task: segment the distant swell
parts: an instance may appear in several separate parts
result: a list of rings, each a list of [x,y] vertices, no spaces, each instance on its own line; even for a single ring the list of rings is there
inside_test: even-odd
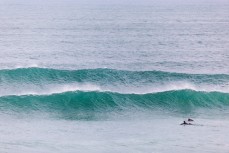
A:
[[[0,76],[1,82],[8,81],[16,81],[20,82],[24,81],[28,82],[29,81],[36,83],[36,81],[76,81],[80,82],[85,81],[107,81],[103,83],[109,83],[113,81],[118,82],[130,83],[131,81],[135,81],[144,83],[149,82],[163,81],[176,80],[180,80],[184,79],[195,80],[205,81],[213,83],[219,83],[223,81],[229,81],[229,75],[225,74],[193,74],[177,73],[157,71],[128,71],[124,70],[104,69],[94,69],[72,70],[59,70],[55,69],[37,68],[17,68],[19,69],[6,70],[0,70]]]

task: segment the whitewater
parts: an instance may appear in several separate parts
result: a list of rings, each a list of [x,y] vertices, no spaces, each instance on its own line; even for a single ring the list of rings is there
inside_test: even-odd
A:
[[[180,152],[227,153],[229,149],[228,132],[229,126],[229,41],[228,37],[229,33],[229,3],[225,0],[204,0],[188,2],[177,0],[150,1],[146,0],[125,1],[99,0],[92,1],[56,0],[21,0],[1,0],[0,5],[0,76],[0,152],[11,153],[44,153],[48,152],[73,153],[77,152],[86,153],[114,153],[118,152],[133,153],[161,153]],[[182,122],[190,118],[194,119],[193,125],[181,126]]]

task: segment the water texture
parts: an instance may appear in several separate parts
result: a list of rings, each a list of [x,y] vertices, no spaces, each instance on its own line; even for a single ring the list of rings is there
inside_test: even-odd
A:
[[[0,147],[0,151],[9,153],[22,152],[36,153],[49,152],[71,153],[76,152],[94,153],[98,152],[103,153],[122,152],[131,153],[154,152],[158,153],[181,152],[225,153],[229,151],[228,141],[229,89],[229,2],[225,0],[196,0],[192,1],[170,0],[155,1],[145,0],[122,1],[102,0],[88,1],[76,0],[0,0]],[[193,126],[179,126],[181,122],[190,117],[194,119]]]

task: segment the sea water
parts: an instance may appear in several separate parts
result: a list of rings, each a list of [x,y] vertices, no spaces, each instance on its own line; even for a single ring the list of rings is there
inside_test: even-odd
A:
[[[203,0],[197,1],[165,0],[159,1],[141,0],[127,1],[97,0],[93,1],[71,0],[0,0],[0,7],[0,128],[0,151],[8,153],[37,153],[50,152],[73,153],[77,152],[94,153],[98,152],[109,153],[123,152],[130,153],[159,153],[182,152],[225,153],[229,151],[228,131],[229,127],[229,50],[229,2],[225,0]],[[185,126],[178,125],[189,118],[194,118],[193,125]]]

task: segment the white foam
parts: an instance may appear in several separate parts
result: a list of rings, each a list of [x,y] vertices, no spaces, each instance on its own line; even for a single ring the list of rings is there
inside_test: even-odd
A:
[[[203,84],[199,85],[192,83],[188,82],[184,82],[178,81],[180,82],[172,82],[164,84],[156,84],[144,86],[113,86],[113,85],[105,87],[90,83],[80,83],[58,84],[44,84],[40,85],[28,84],[21,84],[19,89],[17,85],[5,86],[0,88],[0,96],[4,96],[15,95],[19,96],[24,95],[46,95],[57,94],[67,92],[82,91],[89,92],[87,91],[109,92],[114,92],[124,94],[141,94],[156,93],[169,91],[186,90],[190,90],[208,92],[218,92],[229,93],[229,85],[222,86],[218,85],[207,85]]]
[[[141,94],[156,93],[169,91],[186,90],[190,90],[208,92],[216,92],[229,93],[229,85],[221,86],[223,85],[214,85],[200,84],[200,85],[188,82],[180,81],[176,81],[178,82],[172,82],[164,84],[154,84],[150,86],[149,85],[137,87],[121,87],[118,89],[112,89],[111,91],[128,94],[130,93],[137,94]]]
[[[83,84],[75,83],[73,84],[52,84],[42,85],[42,87],[38,86],[30,85],[21,85],[20,89],[16,87],[6,88],[6,89],[1,91],[1,95],[0,96],[4,96],[15,95],[19,96],[24,95],[48,95],[62,93],[66,92],[79,91],[102,91],[102,90],[99,86],[88,83]]]
[[[34,64],[31,64],[27,65],[29,64],[25,65],[17,65],[14,67],[12,67],[17,69],[20,68],[36,68],[40,67],[39,64],[33,63]]]

